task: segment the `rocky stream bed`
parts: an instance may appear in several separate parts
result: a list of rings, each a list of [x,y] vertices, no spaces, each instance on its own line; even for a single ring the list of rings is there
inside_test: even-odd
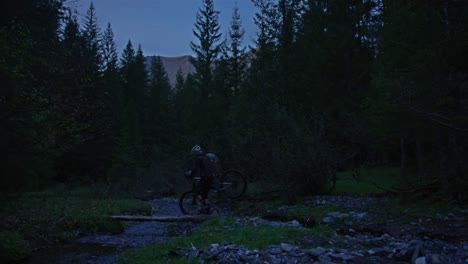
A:
[[[316,224],[329,225],[337,231],[334,236],[305,237],[294,243],[280,243],[261,250],[244,247],[222,241],[203,248],[175,248],[170,255],[190,259],[195,257],[216,263],[364,263],[468,263],[468,229],[466,223],[467,212],[460,209],[450,213],[407,219],[401,211],[401,217],[393,218],[383,218],[376,214],[384,198],[341,196],[315,196],[307,199],[304,204],[313,208],[313,206],[330,204],[339,206],[340,210],[329,213],[321,219],[316,219]],[[137,248],[150,243],[164,242],[192,231],[198,224],[188,223],[126,222],[127,228],[121,235],[95,235],[83,237],[71,244],[38,251],[32,263],[115,263],[121,254],[131,248]],[[244,216],[234,216],[236,220],[234,225],[223,227],[227,229],[241,228],[249,226],[270,225],[274,227],[289,226],[295,228],[306,228],[299,221],[293,220],[286,222],[266,220],[260,217]],[[155,211],[152,215],[180,215],[176,198],[160,198],[150,201]],[[231,211],[223,208],[219,214],[233,216]],[[294,209],[294,206],[284,206],[278,209],[286,211]]]

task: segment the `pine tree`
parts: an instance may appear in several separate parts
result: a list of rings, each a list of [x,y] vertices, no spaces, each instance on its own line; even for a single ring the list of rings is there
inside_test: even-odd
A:
[[[89,69],[91,75],[98,75],[102,67],[102,61],[100,41],[100,31],[98,25],[96,14],[93,2],[91,2],[89,7],[87,11],[84,23],[83,33],[82,33],[85,43],[85,55]]]
[[[136,54],[130,39],[126,47],[123,52],[121,60],[121,68],[124,90],[124,113],[123,117],[124,129],[124,133],[122,141],[122,147],[127,153],[128,158],[127,162],[133,166],[141,166],[144,162],[143,143],[144,131],[145,127],[144,125],[147,118],[148,80],[145,61],[140,44]]]
[[[167,74],[161,60],[160,56],[153,56],[151,60],[150,76],[151,76],[150,82],[149,103],[148,136],[149,140],[147,140],[150,144],[149,148],[153,148],[153,145],[158,145],[160,146],[167,143],[171,134],[172,122],[172,114],[170,102],[171,92],[171,88]]]
[[[230,56],[229,69],[231,74],[230,83],[233,91],[238,93],[240,86],[245,68],[245,62],[246,58],[244,57],[245,49],[242,45],[243,38],[245,31],[242,26],[238,7],[236,0],[229,31],[229,50]]]
[[[122,139],[124,136],[124,121],[122,117],[125,116],[125,108],[123,94],[123,87],[119,73],[118,63],[118,57],[111,24],[108,23],[102,39],[103,65],[103,82],[105,94],[105,115],[108,126],[107,137],[107,143],[111,145],[108,148],[109,153],[108,154],[111,158],[107,175],[106,183],[111,183],[115,181],[117,176],[115,171],[121,170],[124,163],[123,153]]]
[[[112,71],[116,71],[118,67],[118,57],[116,45],[114,39],[114,35],[110,22],[109,22],[103,35],[102,42],[102,46],[104,66],[104,71],[107,72]]]
[[[179,68],[176,73],[176,82],[174,86],[174,90],[176,95],[181,89],[183,89],[184,81],[185,83],[185,78],[184,78],[182,70]]]
[[[198,88],[200,92],[201,100],[205,100],[211,92],[211,83],[213,78],[212,69],[213,65],[218,57],[220,50],[220,46],[219,42],[221,35],[219,32],[220,28],[218,21],[218,16],[219,12],[214,9],[214,0],[203,0],[203,5],[198,12],[196,18],[195,28],[193,32],[199,43],[190,42],[190,45],[196,56],[192,61],[196,71],[195,77],[198,83]]]
[[[133,46],[132,42],[129,40],[125,48],[122,53],[122,56],[120,61],[121,69],[121,76],[123,81],[125,85],[124,94],[124,101],[127,103],[130,97],[130,89],[129,85],[131,74],[132,68],[135,61],[135,57],[136,55]]]
[[[148,83],[149,83],[145,57],[144,57],[141,45],[139,45],[136,54],[134,64],[134,72],[133,80],[135,84],[136,91],[135,92],[135,97],[136,101],[142,108],[140,114],[144,113],[147,106],[148,90]]]

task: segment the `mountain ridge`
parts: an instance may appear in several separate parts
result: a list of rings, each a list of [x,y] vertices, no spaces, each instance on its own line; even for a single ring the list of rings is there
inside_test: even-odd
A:
[[[163,66],[166,71],[170,84],[174,87],[176,83],[176,75],[179,68],[185,78],[189,73],[195,73],[195,68],[191,62],[190,62],[193,57],[190,55],[183,55],[181,56],[169,57],[163,56],[159,56],[161,60]],[[152,59],[158,56],[155,55],[151,56],[145,56],[148,71],[150,68]]]

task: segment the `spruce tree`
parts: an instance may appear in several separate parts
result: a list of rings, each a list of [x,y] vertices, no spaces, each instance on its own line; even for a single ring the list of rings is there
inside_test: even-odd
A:
[[[107,72],[112,71],[116,71],[118,67],[118,57],[116,45],[114,39],[114,34],[111,25],[110,21],[107,25],[106,29],[104,32],[102,39],[102,50],[104,71]]]
[[[148,141],[151,149],[156,144],[160,146],[167,143],[171,134],[172,120],[172,114],[170,102],[171,92],[171,88],[167,74],[161,60],[160,56],[153,56],[151,60],[150,76],[151,76],[149,88],[149,104],[148,111],[149,109],[148,128]]]
[[[245,68],[245,64],[246,58],[244,57],[245,49],[242,45],[243,38],[245,31],[242,26],[238,7],[236,0],[228,35],[229,33],[229,50],[230,56],[229,60],[230,80],[230,84],[234,92],[238,92],[240,87]]]
[[[141,45],[139,45],[137,50],[133,67],[132,75],[131,79],[132,85],[134,89],[134,99],[137,105],[137,109],[140,122],[143,124],[144,120],[145,120],[148,113],[148,109],[149,87],[148,89],[149,82],[146,61],[145,57],[144,57]]]
[[[108,23],[102,39],[103,65],[103,82],[105,94],[105,115],[108,122],[107,143],[110,144],[109,151],[109,156],[112,158],[109,165],[110,167],[107,173],[107,182],[109,183],[114,182],[117,176],[115,172],[122,168],[122,148],[121,141],[124,131],[123,117],[125,113],[124,110],[123,87],[119,73],[118,63],[118,57],[111,24]]]
[[[121,60],[120,59],[121,71],[121,77],[124,84],[124,101],[127,103],[130,97],[130,87],[129,87],[132,68],[134,63],[136,54],[132,43],[130,39],[127,43],[127,44],[122,53]]]
[[[211,84],[213,78],[212,67],[218,57],[220,50],[220,46],[219,41],[221,37],[220,28],[218,21],[218,16],[219,12],[214,9],[214,0],[203,0],[203,5],[199,10],[196,16],[195,28],[193,32],[198,41],[198,43],[191,42],[190,45],[195,54],[195,58],[192,61],[196,71],[195,77],[198,83],[198,88],[200,92],[201,100],[207,99],[212,89]]]
[[[85,55],[90,72],[90,74],[94,75],[98,75],[102,67],[102,61],[100,41],[100,31],[98,25],[97,18],[93,2],[91,2],[86,14],[84,21],[84,26],[82,34],[85,42]]]
[[[144,132],[145,126],[144,126],[147,114],[148,84],[148,78],[146,68],[145,60],[140,44],[136,53],[131,42],[130,39],[126,47],[123,52],[121,60],[121,70],[124,88],[124,130],[123,143],[124,149],[128,149],[128,161],[135,166],[142,166],[144,163],[143,148],[144,150],[143,142]]]

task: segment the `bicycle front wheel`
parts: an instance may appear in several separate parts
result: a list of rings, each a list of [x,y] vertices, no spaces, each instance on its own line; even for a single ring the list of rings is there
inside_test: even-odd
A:
[[[230,170],[223,173],[220,183],[220,188],[223,193],[229,198],[234,199],[238,198],[244,194],[246,190],[247,186],[247,181],[243,174],[241,172],[234,170]]]
[[[201,201],[195,197],[198,195],[193,191],[188,191],[183,194],[182,195],[179,200],[179,207],[182,213],[188,215],[195,215],[200,213],[203,208],[203,205]]]

